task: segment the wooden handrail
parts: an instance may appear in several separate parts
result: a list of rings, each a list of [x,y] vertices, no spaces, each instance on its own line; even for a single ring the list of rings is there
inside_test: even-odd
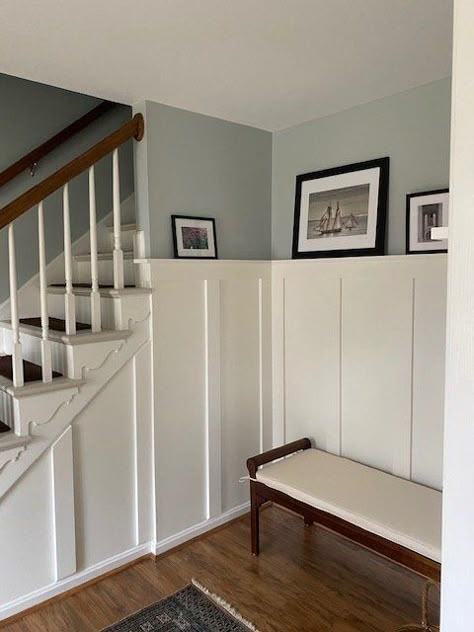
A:
[[[0,173],[0,188],[27,169],[31,169],[43,158],[72,137],[84,129],[107,112],[116,106],[116,104],[108,101],[104,101],[97,106],[34,149]]]
[[[144,134],[144,120],[142,114],[136,114],[133,118],[101,141],[38,184],[30,189],[0,210],[0,229],[5,227],[34,206],[95,164],[104,157],[131,138],[140,141]]]

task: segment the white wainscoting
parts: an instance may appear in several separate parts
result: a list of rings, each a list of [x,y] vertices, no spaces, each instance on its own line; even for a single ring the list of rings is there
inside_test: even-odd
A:
[[[115,375],[52,445],[1,500],[0,511],[0,620],[54,596],[152,551],[154,547],[153,439],[150,380],[151,376],[151,344],[149,340]]]
[[[273,364],[273,440],[275,445],[308,435],[324,450],[351,458],[400,476],[438,488],[442,486],[442,455],[446,288],[446,255],[426,256],[359,258],[305,261],[274,262],[272,270]]]
[[[0,620],[152,550],[161,553],[248,510],[248,484],[239,483],[249,455],[302,436],[311,436],[320,447],[435,487],[441,488],[446,285],[446,256],[422,256],[279,262],[153,260],[143,264],[143,281],[152,285],[153,337],[118,372],[49,451],[42,456],[2,500],[0,527],[1,574],[9,580],[0,582]]]
[[[246,510],[248,501],[248,485],[239,483],[239,478],[246,474],[245,462],[248,457],[271,445],[271,267],[269,262],[152,260],[149,264],[153,294],[153,332],[157,535],[157,551],[161,552],[196,534]]]

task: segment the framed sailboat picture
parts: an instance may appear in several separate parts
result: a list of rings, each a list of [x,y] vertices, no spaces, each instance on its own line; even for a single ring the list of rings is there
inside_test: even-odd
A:
[[[296,181],[292,258],[337,257],[371,255],[384,255],[384,250],[389,174],[389,157],[298,175]]]

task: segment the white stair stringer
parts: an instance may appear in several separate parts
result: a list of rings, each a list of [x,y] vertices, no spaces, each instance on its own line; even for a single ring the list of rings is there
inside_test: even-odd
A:
[[[112,332],[124,334],[120,338],[116,336],[110,340],[104,340],[99,343],[93,341],[80,344],[70,344],[66,346],[68,374],[72,379],[85,380],[87,372],[100,368],[108,359],[111,354],[119,353],[122,348],[131,334],[132,333],[128,330],[121,332]],[[92,334],[91,338],[95,335]]]
[[[131,293],[123,297],[115,297],[114,302],[121,303],[125,297],[124,305],[116,306],[122,322],[129,330],[121,339],[97,342],[85,345],[75,370],[83,378],[78,380],[68,380],[64,378],[63,388],[56,391],[53,387],[56,380],[49,384],[50,391],[45,395],[42,383],[31,383],[22,389],[30,389],[29,396],[19,393],[20,389],[9,389],[9,393],[13,399],[21,421],[21,428],[27,428],[29,433],[24,437],[15,436],[0,438],[0,479],[0,499],[31,466],[57,439],[81,411],[85,409],[88,405],[113,377],[150,339],[150,326],[151,304],[150,297],[143,293],[137,294]],[[19,442],[12,447],[7,442],[11,440]],[[76,368],[83,362],[82,369]]]
[[[110,349],[117,349],[130,334],[129,330],[107,330],[97,333],[93,333],[89,330],[81,331],[74,335],[68,335],[64,333],[51,330],[49,336],[52,352],[52,368],[59,373],[72,379],[82,379],[82,367],[99,365],[102,361],[103,356],[108,353]],[[41,341],[42,333],[41,328],[22,324],[20,328],[20,339],[22,344],[23,358],[35,364],[41,364]],[[10,321],[0,321],[0,334],[3,334],[3,353],[12,354],[12,327]],[[5,413],[1,418],[5,423],[9,415]]]
[[[82,383],[78,380],[71,380],[67,378],[59,378],[48,384],[38,383],[33,382],[18,389],[10,387],[5,390],[12,397],[14,413],[14,430],[16,435],[22,437],[29,436],[31,432],[29,425],[33,422],[38,425],[48,423],[58,412],[62,408],[69,405],[72,400],[79,392]],[[2,445],[0,440],[0,451]]]

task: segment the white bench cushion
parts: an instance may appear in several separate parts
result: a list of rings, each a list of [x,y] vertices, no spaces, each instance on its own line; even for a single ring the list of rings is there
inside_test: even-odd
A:
[[[309,449],[263,467],[257,473],[257,480],[311,506],[329,513],[438,562],[441,560],[441,515],[442,493],[437,491],[360,464],[353,461],[314,449]]]

